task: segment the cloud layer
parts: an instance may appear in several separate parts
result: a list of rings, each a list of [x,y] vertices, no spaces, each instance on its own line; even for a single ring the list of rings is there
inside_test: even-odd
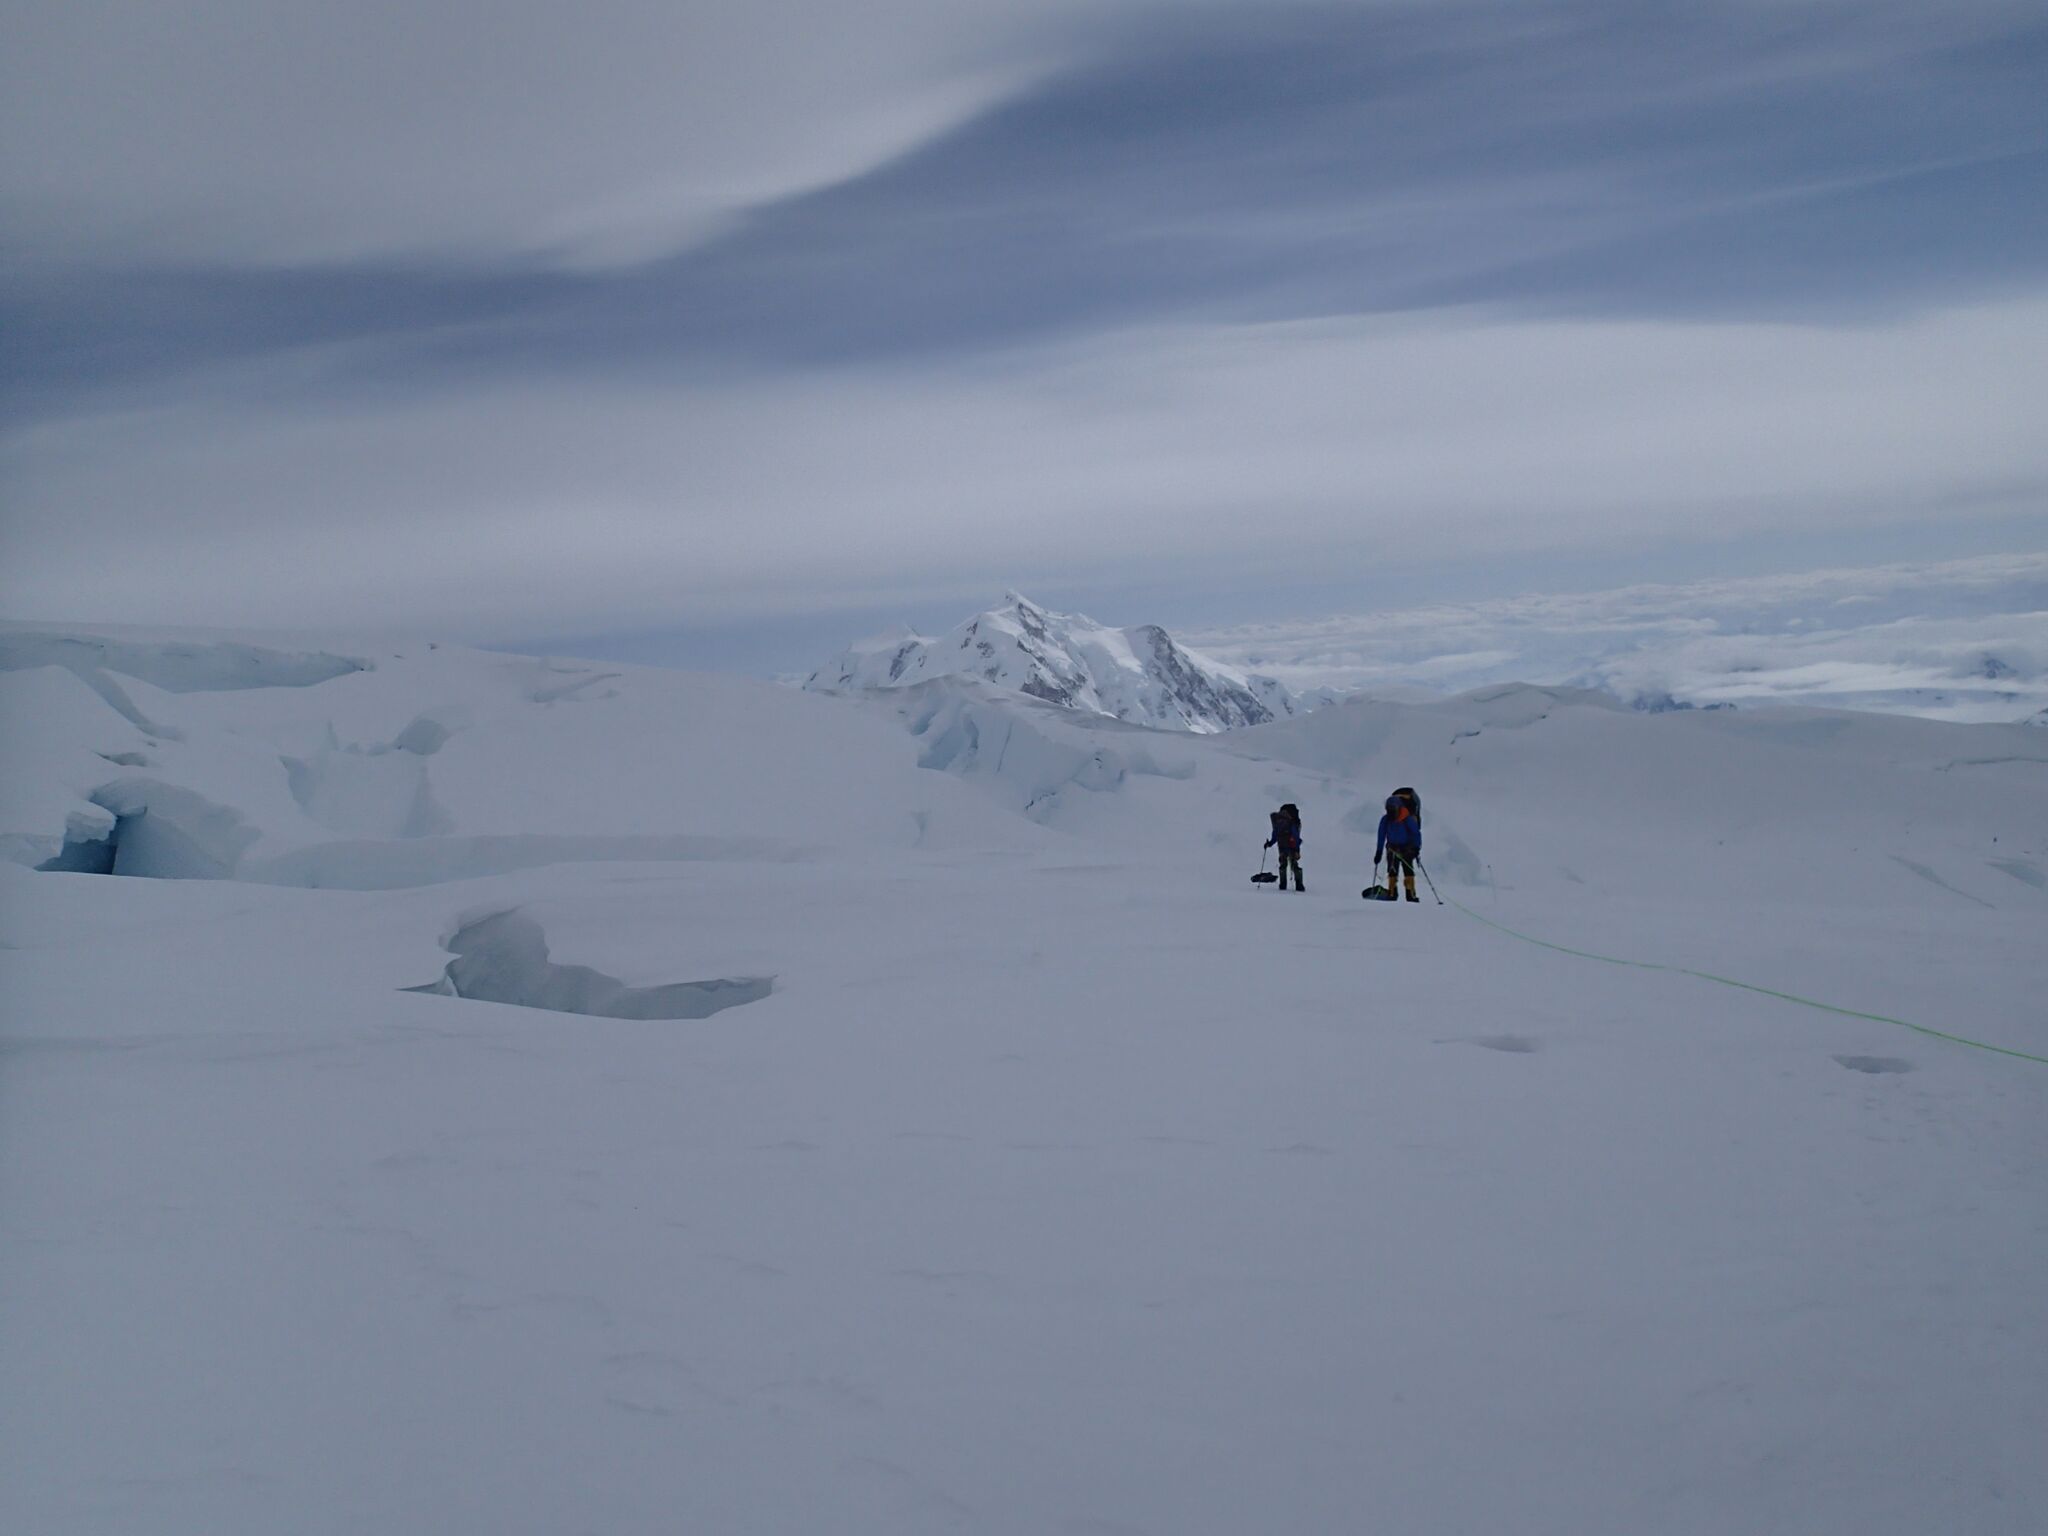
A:
[[[1395,695],[1447,693],[1510,679],[1600,687],[1645,708],[1786,703],[1881,710],[1963,721],[2048,720],[2048,554],[1844,570],[1492,600],[1188,634],[1186,642],[1238,665],[1262,669],[1301,689],[1358,689]]]
[[[0,65],[0,201],[16,213],[16,239],[99,262],[238,268],[417,259],[614,266],[695,244],[743,210],[856,175],[974,115],[1049,64],[1032,8],[1007,0],[881,0],[856,7],[792,0],[704,0],[684,7],[636,0],[361,0],[341,7],[294,0],[74,0],[61,6],[9,0],[7,61]]]
[[[978,600],[1004,587],[1258,595],[1405,565],[1601,549],[1679,573],[1700,540],[1838,539],[2000,522],[2048,544],[2048,457],[2037,423],[2048,374],[2048,24],[2023,5],[1611,0],[1050,5],[1024,0],[557,5],[450,0],[400,7],[16,3],[0,88],[0,206],[16,239],[0,271],[3,600],[12,613],[163,621],[393,623],[504,639],[879,606],[907,593]]]
[[[1984,506],[2038,505],[2048,467],[2035,409],[2048,342],[2048,302],[1939,315],[1883,331],[1495,321],[1359,322],[1131,334],[1042,352],[939,385],[918,375],[832,375],[770,387],[592,391],[521,389],[395,406],[375,399],[313,415],[210,401],[29,429],[6,452],[13,534],[35,557],[3,578],[9,609],[68,614],[98,605],[154,622],[420,622],[491,634],[515,611],[533,634],[657,622],[873,602],[909,587],[994,591],[1016,576],[1071,583],[1104,566],[1197,574],[1221,562],[1266,583],[1454,556],[1803,529],[1845,536],[1892,521],[1969,517]]]
[[[578,9],[441,0],[379,30],[355,8],[287,10],[284,25],[259,26],[246,0],[208,0],[177,25],[95,26],[95,6],[34,8],[6,100],[18,116],[0,194],[20,247],[87,253],[70,267],[30,262],[0,293],[27,405],[38,392],[343,341],[363,347],[357,368],[384,383],[536,372],[687,371],[970,354],[1022,341],[1163,322],[1287,320],[1495,303],[1560,313],[1840,320],[1993,296],[2038,283],[2048,262],[2048,206],[2018,191],[2048,181],[2048,23],[2009,6],[1845,4],[1646,6],[1631,0],[1508,3],[1158,6],[1026,6],[1019,0],[893,0],[882,13],[810,3]]]

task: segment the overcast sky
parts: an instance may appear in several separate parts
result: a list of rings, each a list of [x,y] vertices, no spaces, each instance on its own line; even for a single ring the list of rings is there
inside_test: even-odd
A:
[[[2048,548],[2048,19],[2037,4],[1712,0],[1148,4],[1132,0],[581,0],[183,0],[0,0],[0,347],[0,599],[8,616],[205,624],[386,626],[778,670],[826,652],[883,617],[942,625],[1013,587],[1117,621],[1243,625],[1302,611]]]

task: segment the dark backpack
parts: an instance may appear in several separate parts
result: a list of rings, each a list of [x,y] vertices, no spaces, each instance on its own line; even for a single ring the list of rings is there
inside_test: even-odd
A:
[[[1291,802],[1270,815],[1275,842],[1283,853],[1298,853],[1301,845],[1301,820],[1299,811]]]
[[[1389,798],[1390,801],[1397,801],[1405,805],[1411,814],[1419,820],[1421,810],[1419,796],[1413,788],[1404,786],[1396,789]]]

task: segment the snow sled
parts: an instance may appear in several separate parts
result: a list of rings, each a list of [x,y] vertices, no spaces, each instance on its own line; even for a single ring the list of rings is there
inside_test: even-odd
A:
[[[1275,883],[1280,877],[1274,872],[1262,871],[1250,877],[1252,883],[1269,884]]]

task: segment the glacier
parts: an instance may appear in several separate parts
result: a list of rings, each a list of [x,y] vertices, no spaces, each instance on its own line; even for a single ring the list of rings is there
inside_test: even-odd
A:
[[[355,638],[211,637],[196,669],[190,636],[49,626],[0,678],[0,1524],[24,1532],[973,1532],[1516,1531],[2034,1533],[2048,1513],[2042,1276],[2048,1248],[2048,731],[1793,707],[1641,713],[1593,690],[1501,684],[1426,703],[1357,698],[1225,732],[1137,724],[956,673],[842,696],[720,677]],[[1361,903],[1381,800],[1399,782],[1421,787],[1439,907]],[[1270,808],[1303,808],[1307,894],[1252,886]]]

